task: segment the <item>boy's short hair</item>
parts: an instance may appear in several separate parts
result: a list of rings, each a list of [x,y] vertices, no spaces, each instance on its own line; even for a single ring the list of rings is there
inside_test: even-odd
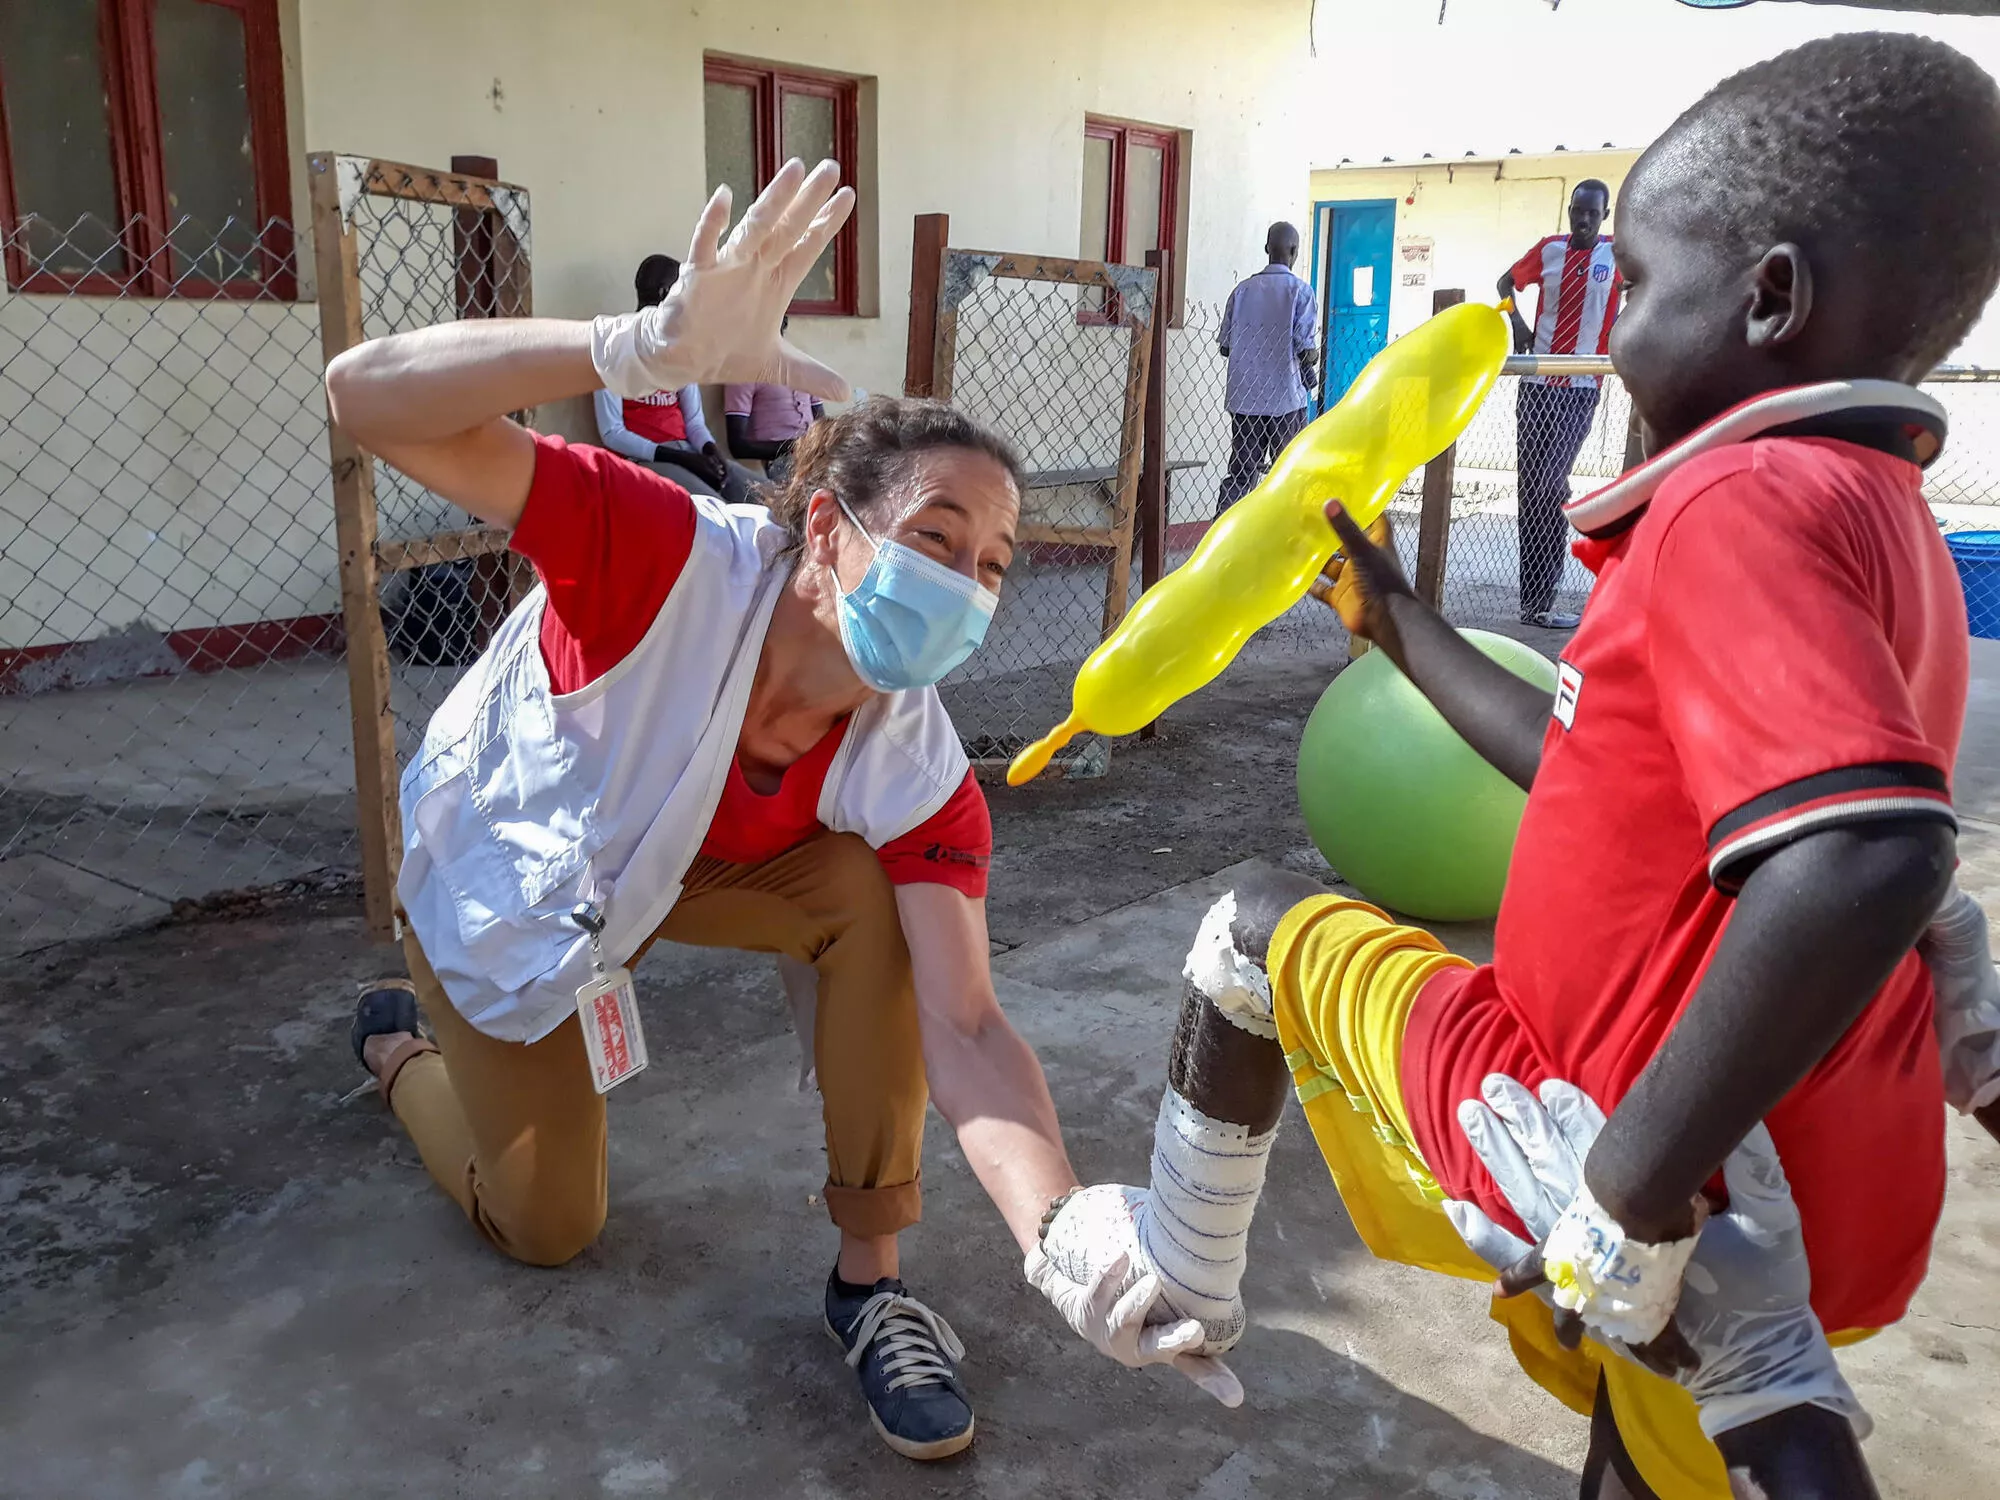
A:
[[[1706,168],[1684,185],[1706,226],[1734,236],[1749,255],[1790,240],[1829,259],[1856,250],[1890,280],[1870,317],[1885,358],[1932,366],[1949,354],[1976,321],[2000,277],[2000,85],[1971,59],[1941,42],[1915,35],[1866,32],[1817,39],[1728,77],[1680,117],[1667,133],[1698,146]]]
[[[1572,199],[1587,192],[1594,192],[1601,195],[1608,211],[1614,197],[1607,183],[1600,179],[1588,178],[1578,182],[1572,190]]]

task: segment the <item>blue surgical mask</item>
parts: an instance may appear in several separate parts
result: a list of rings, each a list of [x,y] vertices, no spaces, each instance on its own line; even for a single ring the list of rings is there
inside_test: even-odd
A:
[[[897,542],[874,539],[841,501],[842,511],[877,551],[861,581],[837,600],[837,615],[842,644],[859,678],[876,691],[891,692],[934,684],[963,662],[983,642],[997,604],[997,596],[977,582]]]

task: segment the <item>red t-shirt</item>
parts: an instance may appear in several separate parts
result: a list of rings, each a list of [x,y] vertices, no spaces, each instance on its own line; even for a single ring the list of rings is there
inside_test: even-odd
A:
[[[575,692],[606,673],[636,647],[660,611],[691,554],[696,522],[695,504],[683,488],[600,448],[568,446],[561,438],[538,436],[534,481],[510,546],[533,562],[549,593],[541,628],[541,648],[555,694]],[[825,831],[816,814],[826,772],[847,726],[845,718],[786,771],[780,790],[765,796],[750,787],[735,761],[701,853],[736,863],[762,863]],[[895,884],[942,883],[976,899],[985,896],[992,841],[989,811],[970,770],[956,792],[932,818],[877,850],[885,871]]]
[[[627,429],[634,434],[655,444],[688,442],[685,413],[680,403],[680,392],[676,390],[663,390],[642,398],[623,400],[622,416]]]
[[[1617,539],[1577,547],[1599,579],[1583,623],[1562,657],[1557,702],[1512,859],[1490,966],[1439,976],[1416,1001],[1402,1065],[1418,1147],[1445,1189],[1518,1230],[1519,1224],[1457,1127],[1455,1113],[1489,1072],[1507,1072],[1532,1088],[1550,1076],[1572,1080],[1611,1110],[1666,1038],[1709,963],[1733,910],[1730,894],[1762,853],[1820,827],[1870,818],[1949,815],[1947,782],[1963,723],[1969,658],[1963,598],[1912,462],[1831,438],[1778,438],[1725,447],[1691,458],[1663,482],[1645,515]],[[1880,1326],[1900,1318],[1923,1275],[1945,1185],[1943,1093],[1928,971],[1911,953],[1833,1050],[1767,1117],[1803,1220],[1815,1309],[1829,1330]]]

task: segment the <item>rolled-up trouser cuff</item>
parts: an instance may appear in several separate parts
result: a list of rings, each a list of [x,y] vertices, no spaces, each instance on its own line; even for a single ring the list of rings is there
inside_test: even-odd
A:
[[[860,1237],[873,1238],[896,1234],[918,1222],[921,1217],[921,1179],[900,1184],[863,1188],[826,1184],[824,1194],[830,1218],[842,1230]]]

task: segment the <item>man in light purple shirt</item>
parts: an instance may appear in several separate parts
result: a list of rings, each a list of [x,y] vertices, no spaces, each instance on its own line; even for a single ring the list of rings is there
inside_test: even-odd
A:
[[[764,461],[766,477],[782,485],[790,476],[792,447],[813,423],[825,416],[821,402],[809,395],[777,384],[727,384],[724,395],[726,428],[731,454],[740,459]],[[781,333],[790,326],[788,314],[781,322]]]
[[[1232,444],[1228,471],[1219,491],[1218,515],[1254,488],[1277,455],[1305,425],[1309,388],[1315,376],[1317,344],[1316,318],[1311,286],[1293,271],[1301,242],[1296,227],[1281,221],[1270,226],[1266,239],[1267,267],[1240,283],[1230,294],[1217,343],[1228,363],[1226,406],[1232,418]]]

